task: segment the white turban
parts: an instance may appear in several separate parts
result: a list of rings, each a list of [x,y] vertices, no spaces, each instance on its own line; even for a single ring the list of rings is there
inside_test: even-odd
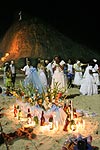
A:
[[[80,61],[77,61],[77,64],[80,64]]]
[[[92,60],[95,62],[97,62],[97,60],[95,59]]]

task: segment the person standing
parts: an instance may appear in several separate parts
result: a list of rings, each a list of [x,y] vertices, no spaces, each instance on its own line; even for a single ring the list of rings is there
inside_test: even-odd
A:
[[[57,84],[59,90],[60,89],[68,87],[66,85],[66,84],[64,76],[64,67],[65,63],[64,60],[61,60],[60,56],[55,56],[54,59],[54,63],[52,64],[53,72],[52,81],[51,85],[51,89],[54,89],[56,84]]]
[[[73,83],[74,85],[79,87],[81,85],[82,77],[83,70],[82,69],[81,63],[78,59],[77,62],[73,65],[74,71],[74,78]]]
[[[23,71],[26,78],[29,73],[30,69],[30,64],[31,66],[30,61],[26,60],[26,64],[22,69],[21,67],[21,71]]]
[[[80,88],[80,92],[82,95],[86,95],[90,96],[91,95],[98,94],[98,86],[96,84],[95,78],[94,78],[92,70],[93,69],[91,65],[88,65],[86,68],[85,72],[84,73]]]
[[[25,74],[24,85],[27,89],[27,85],[28,87],[31,83],[32,84],[34,89],[35,89],[40,93],[38,94],[42,94],[44,89],[43,83],[42,85],[40,78],[39,79],[39,75],[37,69],[30,64],[32,63],[28,60],[26,61],[27,65],[25,65],[23,69],[21,69]]]
[[[16,70],[15,61],[13,60],[11,60],[10,67],[11,71],[11,75],[12,85],[13,90],[15,87],[16,74]]]
[[[44,92],[48,91],[47,90],[47,79],[45,71],[45,69],[44,65],[43,65],[40,63],[37,64],[37,69],[40,80],[43,86]]]
[[[72,64],[70,59],[69,58],[67,65],[67,80],[68,88],[69,88],[73,87],[72,82],[74,74],[73,72],[74,68],[73,70],[73,64]]]
[[[6,72],[6,93],[4,93],[8,96],[11,95],[10,90],[11,92],[12,84],[12,78],[11,69],[9,64],[7,64],[5,72]]]
[[[47,75],[47,79],[48,87],[52,86],[51,85],[52,77],[53,75],[52,62],[49,61],[51,60],[45,60],[46,67],[45,65]]]
[[[97,86],[99,86],[100,85],[99,74],[99,67],[97,63],[97,60],[95,59],[93,59],[93,71],[92,69],[93,75],[94,76]]]
[[[24,82],[24,86],[26,86],[28,84],[28,80],[27,79],[29,75],[31,66],[31,62],[27,59],[26,60],[26,64],[22,69],[21,67],[21,71],[23,71],[25,76]]]
[[[6,69],[9,64],[8,62],[5,62],[3,69],[4,72],[3,77],[3,81],[5,87],[6,85]]]

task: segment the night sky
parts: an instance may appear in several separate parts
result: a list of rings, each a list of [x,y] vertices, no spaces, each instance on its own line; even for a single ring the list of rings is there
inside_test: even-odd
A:
[[[69,2],[70,1],[56,0],[52,1],[46,0],[48,1],[38,0],[32,1],[28,0],[20,1],[19,0],[11,2],[9,1],[4,0],[0,6],[0,37],[2,37],[7,30],[11,25],[14,20],[14,19],[18,19],[18,12],[21,11],[22,11],[22,17],[24,17],[23,14],[25,14],[25,13],[33,17],[37,17],[40,18],[57,29],[59,31],[65,35],[66,36],[79,43],[87,46],[99,52],[100,48],[100,37],[99,39],[100,33],[99,29],[100,31],[99,21],[100,17],[99,8],[99,4],[95,2],[87,2],[75,1],[74,0]]]

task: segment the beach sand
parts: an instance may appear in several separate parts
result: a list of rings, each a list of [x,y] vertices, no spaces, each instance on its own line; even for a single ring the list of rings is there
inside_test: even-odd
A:
[[[66,132],[61,129],[63,128],[61,128],[54,132],[50,131],[49,132],[47,131],[44,132],[40,131],[39,127],[34,127],[32,131],[32,138],[31,138],[28,136],[20,136],[16,138],[8,140],[9,150],[61,150],[63,145],[63,144],[68,137],[70,137],[74,134],[80,133],[82,135],[86,137],[89,135],[91,135],[93,139],[92,144],[93,146],[97,146],[100,150],[100,91],[98,95],[88,96],[84,96],[80,95],[79,90],[78,88],[70,88],[72,89],[68,89],[68,97],[67,95],[68,100],[72,100],[74,106],[77,110],[82,111],[86,114],[84,117],[85,123],[85,127],[86,128],[82,129],[76,133],[75,131],[71,132]],[[5,96],[1,94],[0,95],[0,115],[1,113],[0,121],[3,128],[3,132],[7,134],[12,133],[13,133],[19,129],[20,128],[22,128],[22,125],[19,120],[13,117],[13,113],[12,110],[13,106],[16,101],[16,97]],[[6,145],[5,143],[0,145],[0,150],[7,150]],[[0,84],[3,85],[2,83],[2,79],[0,79],[1,80]],[[21,78],[17,79],[20,80]]]

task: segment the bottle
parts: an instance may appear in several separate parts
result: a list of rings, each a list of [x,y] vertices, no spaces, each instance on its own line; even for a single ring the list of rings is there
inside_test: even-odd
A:
[[[67,117],[70,121],[71,119],[71,111],[70,106],[68,106],[67,113]]]
[[[68,108],[69,106],[71,110],[72,102],[70,99],[68,106]]]
[[[27,121],[27,122],[29,125],[32,121],[32,116],[30,110],[30,108],[28,108]]]
[[[41,115],[40,122],[40,126],[44,126],[45,121],[44,112],[43,110]]]
[[[73,107],[72,100],[70,100],[68,106],[68,112],[70,120],[73,120]]]
[[[66,114],[68,114],[69,109],[68,106],[69,108],[69,103],[67,99],[66,104]]]
[[[64,107],[63,108],[64,112],[66,112],[66,103],[64,103]]]
[[[27,117],[31,117],[29,118],[33,117],[31,115],[30,108],[28,108],[28,112]]]
[[[73,105],[71,100],[71,107],[70,111],[71,115],[71,120],[73,120],[73,116],[74,114],[73,109]]]
[[[34,116],[33,121],[34,121],[37,126],[39,122],[38,116]]]
[[[16,105],[17,112],[19,112],[20,108],[19,105]]]
[[[19,110],[18,115],[18,120],[20,120],[22,115],[21,110]]]
[[[77,118],[76,108],[73,108],[73,117],[76,118]]]
[[[19,105],[18,104],[16,108],[19,109]]]
[[[51,115],[49,119],[49,124],[50,130],[53,130],[53,116]]]
[[[14,107],[14,117],[17,117],[17,108],[15,104]]]
[[[65,125],[64,126],[63,131],[68,131],[68,126],[70,122],[69,119],[69,117],[67,116],[65,121]]]

